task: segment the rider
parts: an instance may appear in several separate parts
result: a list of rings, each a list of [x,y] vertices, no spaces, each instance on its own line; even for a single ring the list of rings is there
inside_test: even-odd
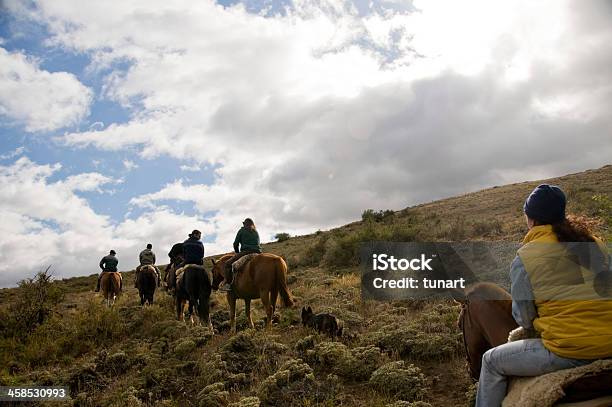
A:
[[[95,292],[99,292],[100,288],[100,280],[104,272],[117,272],[118,260],[116,256],[116,252],[114,250],[110,250],[109,254],[103,257],[100,262],[99,265],[102,271],[99,276],[97,281],[97,285],[95,291]]]
[[[203,265],[204,249],[203,243],[201,241],[201,232],[198,230],[194,230],[189,235],[188,239],[184,241],[182,245],[183,249],[183,266],[188,264]]]
[[[254,223],[252,219],[247,218],[243,221],[243,225],[238,231],[233,244],[235,255],[225,262],[225,268],[224,272],[225,284],[219,289],[223,291],[231,291],[231,285],[233,281],[232,270],[232,264],[243,256],[253,253],[261,253],[260,239]]]
[[[566,198],[562,190],[555,186],[543,184],[535,188],[525,201],[524,210],[529,230],[512,264],[510,273],[513,317],[520,326],[527,331],[534,331],[538,338],[520,340],[504,344],[488,350],[483,356],[476,402],[476,406],[500,406],[506,394],[508,376],[534,376],[587,364],[596,359],[612,357],[612,322],[612,301],[600,297],[598,282],[610,276],[610,259],[599,239],[593,236],[583,219],[565,215]],[[575,248],[587,245],[591,248],[589,262],[583,261]]]
[[[143,266],[149,265],[153,266],[157,275],[157,282],[158,288],[160,283],[160,274],[158,269],[155,265],[156,259],[155,253],[152,250],[152,244],[149,243],[144,250],[139,253],[139,259],[140,265],[136,268],[135,273],[135,278],[134,287],[137,288],[138,276]]]
[[[170,266],[174,264],[174,265],[178,265],[180,259],[182,258],[183,254],[183,242],[180,242],[173,245],[168,255],[170,259],[169,267]]]

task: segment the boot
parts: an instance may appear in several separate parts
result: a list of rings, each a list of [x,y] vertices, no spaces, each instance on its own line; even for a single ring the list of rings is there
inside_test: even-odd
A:
[[[97,281],[97,283],[96,287],[95,292],[99,292],[100,290],[100,276]]]

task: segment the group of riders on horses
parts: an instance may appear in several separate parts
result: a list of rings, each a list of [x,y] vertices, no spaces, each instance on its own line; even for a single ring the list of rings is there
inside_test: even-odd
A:
[[[255,253],[261,253],[260,238],[254,222],[251,218],[245,218],[242,226],[237,233],[233,245],[235,254],[225,262],[225,284],[218,289],[228,292],[232,290],[232,264],[244,256]],[[203,265],[205,250],[201,239],[202,235],[199,230],[193,230],[185,241],[173,245],[168,255],[170,259],[169,267],[174,267],[175,270],[188,265]],[[137,289],[139,272],[146,266],[152,266],[156,273],[158,288],[161,282],[160,272],[156,265],[156,257],[150,242],[139,255],[139,265],[135,271],[134,285]],[[110,250],[110,253],[102,258],[99,265],[102,271],[98,278],[96,292],[100,291],[100,280],[104,272],[118,272],[118,259],[114,250]]]
[[[527,198],[523,206],[528,232],[510,268],[511,292],[505,294],[512,301],[507,313],[513,327],[518,326],[531,335],[506,343],[488,344],[470,365],[474,376],[479,382],[476,399],[476,407],[501,406],[507,391],[509,376],[536,376],[563,369],[585,365],[599,359],[612,358],[612,339],[611,260],[603,243],[590,232],[588,223],[580,218],[566,215],[566,196],[560,188],[545,183],[535,188]],[[230,257],[225,256],[224,284],[221,290],[232,291],[232,263],[249,253],[261,253],[259,236],[252,220],[246,218],[233,243],[235,253]],[[203,265],[204,249],[199,231],[194,230],[184,242],[174,245],[169,254],[172,266]],[[595,248],[602,261],[596,266],[582,261],[580,253],[573,253],[572,242],[586,243]],[[116,271],[118,262],[113,250],[99,262],[103,271]],[[140,254],[141,265],[156,263],[150,245]],[[483,330],[496,321],[483,321],[479,329]],[[575,295],[565,297],[564,289]],[[602,299],[601,284],[603,280],[605,288]],[[574,273],[577,266],[580,274]],[[466,341],[466,351],[470,359]]]

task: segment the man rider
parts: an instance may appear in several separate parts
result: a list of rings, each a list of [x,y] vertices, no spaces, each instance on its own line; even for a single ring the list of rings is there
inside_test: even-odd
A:
[[[144,250],[140,252],[139,256],[139,260],[140,264],[136,269],[135,274],[135,278],[134,287],[137,288],[138,276],[143,266],[149,265],[153,265],[157,276],[157,284],[159,288],[160,282],[160,274],[158,269],[155,265],[156,259],[155,253],[152,250],[152,244],[149,243]]]
[[[199,265],[203,265],[204,251],[204,247],[201,241],[201,232],[198,230],[194,230],[189,235],[188,239],[183,242],[183,266],[190,264]]]
[[[222,291],[231,291],[233,279],[232,272],[232,264],[245,255],[255,253],[261,253],[260,239],[255,225],[252,219],[247,218],[243,221],[243,225],[237,233],[233,245],[235,253],[225,264],[225,284],[219,289]]]
[[[102,271],[99,276],[97,281],[97,285],[95,291],[95,292],[99,292],[100,288],[100,280],[104,272],[117,272],[118,260],[116,256],[116,252],[114,250],[110,250],[109,254],[103,257],[100,262],[99,265]],[[121,283],[120,289],[122,285],[122,278]]]

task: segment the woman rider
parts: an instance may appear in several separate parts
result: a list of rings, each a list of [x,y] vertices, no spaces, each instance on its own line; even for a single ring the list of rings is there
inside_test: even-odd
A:
[[[603,243],[592,234],[583,218],[565,215],[566,197],[559,187],[542,184],[535,188],[526,200],[524,206],[525,216],[529,230],[512,264],[510,273],[513,317],[522,328],[536,333],[539,338],[525,339],[507,343],[488,350],[483,356],[476,403],[477,407],[500,406],[506,394],[508,376],[534,376],[587,364],[597,359],[612,357],[612,304],[609,287],[602,287],[602,282],[609,282],[610,260]]]
[[[225,284],[219,289],[223,291],[231,291],[231,285],[233,281],[232,270],[232,264],[245,255],[253,253],[261,253],[260,240],[256,227],[252,219],[247,218],[243,221],[243,225],[237,233],[237,234],[233,244],[235,255],[225,262]]]

